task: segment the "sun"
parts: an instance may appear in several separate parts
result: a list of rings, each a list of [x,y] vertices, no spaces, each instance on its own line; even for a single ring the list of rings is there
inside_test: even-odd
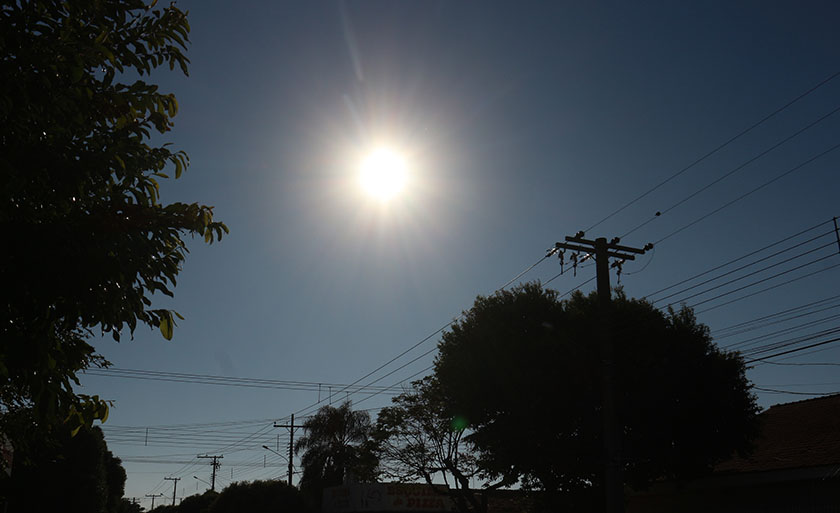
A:
[[[406,186],[408,175],[405,159],[402,155],[388,148],[378,148],[366,156],[363,160],[360,167],[359,180],[361,187],[369,196],[382,202],[388,202],[400,194]]]

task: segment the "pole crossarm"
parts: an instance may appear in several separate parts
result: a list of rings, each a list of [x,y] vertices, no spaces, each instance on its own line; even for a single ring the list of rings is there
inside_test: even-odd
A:
[[[608,249],[629,252],[629,253],[644,254],[647,250],[652,249],[653,245],[652,243],[648,243],[644,248],[636,248],[617,244],[620,241],[616,238],[607,244]],[[585,239],[581,236],[575,235],[577,236],[566,236],[565,239],[568,242],[574,242],[587,245],[594,247],[597,241],[593,240]]]
[[[151,506],[150,510],[153,510],[154,508],[155,499],[158,497],[162,497],[165,495],[162,493],[158,494],[146,494],[145,497],[150,498],[151,498]]]
[[[290,435],[288,465],[288,483],[291,487],[294,470],[293,458],[294,434],[296,428],[305,427],[301,425],[295,425],[295,419],[292,413],[289,424],[282,424],[274,423],[274,427],[286,428],[289,429]]]
[[[557,242],[555,247],[559,249],[564,249],[582,252],[596,256],[594,248],[590,248],[576,245],[561,243]],[[613,251],[607,251],[606,255],[607,257],[616,258],[624,260],[635,260],[635,255],[624,253],[620,253]]]
[[[589,254],[595,253],[594,248],[590,248],[583,246],[557,242],[554,248],[581,252]],[[620,253],[613,251],[607,251],[606,256],[610,258],[617,258],[623,260],[635,260],[635,256],[627,253]],[[645,251],[635,251],[636,254],[643,254]]]
[[[165,480],[173,481],[173,487],[172,506],[176,505],[175,504],[177,487],[177,482],[182,479],[178,477],[164,477],[164,481]]]
[[[210,455],[207,454],[203,455],[197,455],[197,458],[202,459],[212,459],[211,488],[212,491],[215,491],[215,487],[216,473],[221,464],[218,461],[218,459],[222,459],[224,455]]]

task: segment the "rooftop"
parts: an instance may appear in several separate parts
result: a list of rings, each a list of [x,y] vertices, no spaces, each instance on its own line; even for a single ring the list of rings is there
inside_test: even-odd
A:
[[[719,473],[753,472],[813,467],[827,465],[840,464],[840,394],[772,406],[760,414],[760,436],[756,441],[755,450],[749,458],[736,457],[718,465],[714,470]]]

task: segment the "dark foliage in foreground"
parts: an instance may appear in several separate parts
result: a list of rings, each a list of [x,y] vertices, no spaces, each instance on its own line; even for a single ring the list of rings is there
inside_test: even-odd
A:
[[[68,432],[46,443],[33,429],[25,451],[20,450],[15,453],[15,463],[11,477],[0,477],[0,497],[8,501],[8,511],[21,512],[68,511],[73,512],[109,513],[122,511],[126,506],[123,496],[126,474],[119,460],[108,449],[101,430],[96,427],[89,429],[82,429],[72,438]]]
[[[185,13],[173,6],[149,8],[143,0],[78,1],[23,0],[0,5],[0,157],[0,229],[4,238],[0,265],[0,412],[31,408],[44,428],[63,421],[71,430],[107,416],[107,403],[98,397],[79,395],[72,390],[79,370],[105,363],[86,339],[96,330],[118,339],[124,328],[133,333],[138,324],[160,329],[165,338],[172,338],[175,312],[153,307],[151,297],[156,291],[169,296],[186,255],[185,236],[198,236],[211,243],[228,230],[213,218],[212,207],[191,203],[161,204],[159,185],[171,172],[177,179],[188,165],[187,155],[166,145],[152,146],[150,136],[168,132],[179,108],[174,95],[160,92],[155,84],[144,81],[146,76],[161,65],[187,72],[186,46],[189,29]],[[16,440],[18,434],[0,418],[0,429]]]

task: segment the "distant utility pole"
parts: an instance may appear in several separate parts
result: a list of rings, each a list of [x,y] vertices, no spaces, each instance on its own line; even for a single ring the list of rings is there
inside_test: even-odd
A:
[[[164,477],[164,480],[169,480],[174,481],[173,492],[172,502],[172,506],[176,505],[175,504],[176,495],[177,483],[181,478]]]
[[[155,498],[158,497],[163,497],[163,493],[159,494],[146,494],[145,497],[149,497],[152,499],[150,511],[154,509]]]
[[[293,457],[294,435],[295,428],[299,428],[303,426],[297,425],[296,427],[294,420],[294,414],[291,414],[290,424],[280,424],[274,423],[274,427],[288,428],[290,433],[289,451],[288,462],[288,484],[292,486],[293,468]]]
[[[565,236],[566,243],[557,242],[555,246],[556,250],[567,250],[583,252],[594,256],[596,262],[597,292],[600,314],[600,336],[602,349],[603,381],[602,380],[605,466],[604,471],[605,506],[606,513],[624,513],[622,464],[621,459],[621,446],[622,424],[617,415],[613,377],[614,373],[614,342],[610,331],[611,309],[611,296],[609,270],[609,258],[620,259],[612,266],[620,267],[622,261],[635,259],[634,254],[643,254],[653,246],[649,244],[642,249],[618,245],[620,239],[616,238],[609,242],[603,237],[592,240],[585,239],[583,231],[573,236]]]
[[[838,250],[840,250],[840,228],[838,228],[838,224],[837,217],[834,217],[833,220],[835,232],[835,234],[837,241],[838,246]]]
[[[213,456],[205,454],[206,455],[197,455],[197,458],[204,459],[212,459],[211,486],[211,490],[215,492],[215,485],[216,473],[221,464],[217,460],[223,458],[223,455],[213,455]]]

